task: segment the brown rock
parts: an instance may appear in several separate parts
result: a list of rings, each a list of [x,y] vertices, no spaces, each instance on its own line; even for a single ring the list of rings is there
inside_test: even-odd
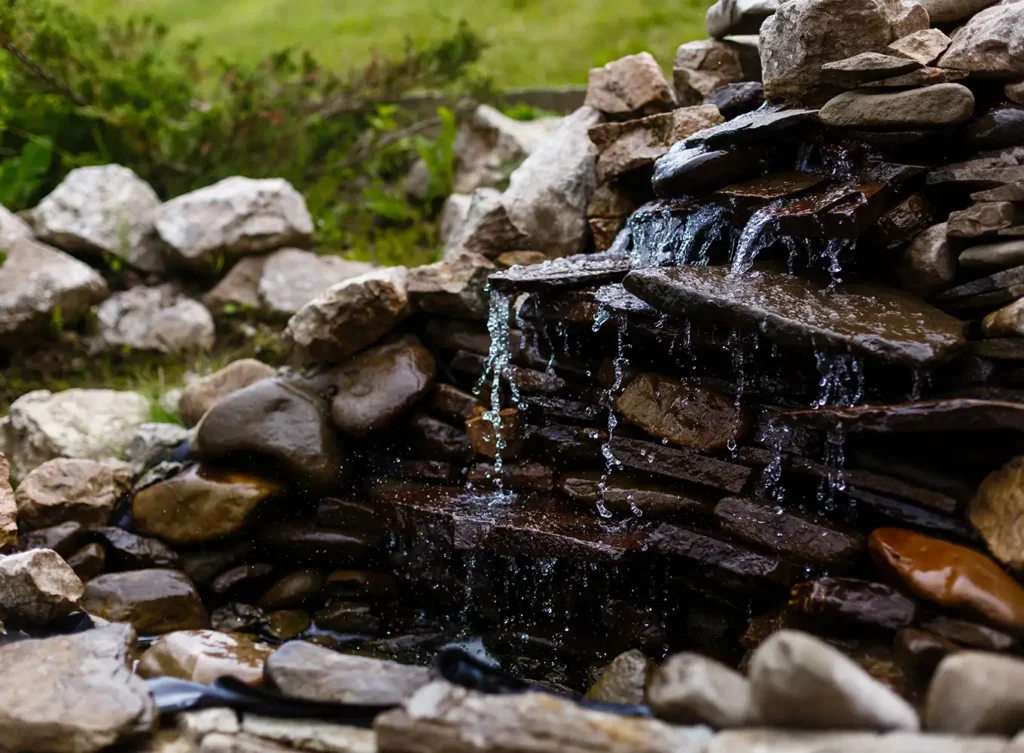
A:
[[[304,569],[290,573],[279,580],[258,599],[258,606],[270,610],[300,606],[320,594],[326,581],[322,571],[313,569]]]
[[[631,705],[642,705],[644,701],[644,689],[650,664],[641,651],[634,649],[617,656],[601,673],[585,695],[586,700]]]
[[[683,384],[677,380],[651,373],[644,373],[635,378],[626,388],[617,400],[616,407],[628,420],[657,438],[665,438],[675,445],[703,451],[724,448],[730,440],[741,439],[750,427],[750,415],[736,407],[734,399],[700,386]]]
[[[301,610],[277,610],[266,615],[266,624],[264,629],[267,635],[279,641],[290,641],[309,629],[312,623],[312,619],[308,612]]]
[[[107,559],[118,569],[176,568],[179,563],[179,556],[164,543],[155,539],[137,535],[119,528],[106,527],[89,530],[85,535],[89,540],[102,542],[107,552]]]
[[[292,641],[281,647],[268,658],[265,665],[265,679],[285,695],[309,700],[361,704],[400,704],[429,682],[430,668],[409,666],[367,657],[343,654],[302,641]]]
[[[182,420],[187,426],[193,426],[199,422],[202,417],[212,405],[225,396],[261,380],[273,376],[275,372],[273,368],[255,359],[247,358],[234,361],[216,372],[188,385],[183,391],[179,405],[179,413]]]
[[[906,57],[890,55],[874,52],[865,52],[848,58],[824,64],[822,70],[824,80],[846,88],[854,88],[871,81],[905,74],[920,68],[922,64]]]
[[[757,46],[737,40],[712,40],[686,42],[677,49],[673,67],[673,83],[677,100],[682,106],[697,104],[722,86],[742,82],[758,81],[761,76],[761,64]]]
[[[269,524],[259,532],[259,539],[263,546],[273,551],[280,557],[292,562],[303,561],[324,562],[335,566],[363,562],[382,544],[381,536],[357,530],[335,529],[297,522]]]
[[[1024,630],[1024,588],[999,568],[992,560],[973,550],[906,530],[894,528],[880,528],[872,532],[869,541],[870,552],[877,565],[900,580],[915,594],[945,607],[969,611],[1000,626],[1013,630]]]
[[[631,512],[635,506],[644,516],[656,519],[692,514],[705,517],[711,513],[712,506],[708,501],[697,498],[667,484],[660,484],[641,474],[615,474],[609,475],[597,470],[580,470],[567,472],[558,476],[554,486],[572,500],[591,506],[601,502],[607,509],[620,512]]]
[[[20,549],[24,551],[35,549],[52,549],[63,557],[69,557],[76,549],[86,531],[79,522],[69,522],[60,525],[39,529],[23,535],[20,540]]]
[[[0,618],[7,622],[43,625],[65,616],[75,610],[83,592],[81,580],[62,558],[55,551],[43,549],[34,549],[29,551],[0,557]]]
[[[281,491],[281,485],[246,473],[217,470],[195,466],[185,472],[136,492],[132,505],[133,517],[138,531],[177,544],[211,541],[232,535],[243,529],[255,509],[264,501]]]
[[[987,315],[982,322],[982,328],[985,336],[991,338],[1024,336],[1024,297]]]
[[[488,275],[496,271],[495,265],[479,254],[462,250],[447,253],[443,261],[414,268],[408,274],[408,294],[411,305],[419,310],[459,317],[464,317],[486,321],[488,313],[488,296],[484,291]]]
[[[401,753],[412,750],[435,750],[450,753],[469,753],[473,751],[529,751],[533,753],[565,753],[569,751],[599,750],[605,753],[702,753],[711,734],[707,727],[674,727],[656,720],[612,714],[585,708],[566,698],[535,692],[505,695],[487,695],[438,681],[423,688],[401,708],[378,716],[375,722],[379,752],[384,753]]]
[[[1004,92],[1007,99],[1016,104],[1024,105],[1024,81],[1016,81],[1005,84]]]
[[[413,337],[407,337],[393,343],[377,346],[358,355],[335,372],[336,393],[331,405],[331,415],[335,425],[345,433],[359,436],[387,427],[399,418],[431,388],[436,372],[436,365],[430,352]]]
[[[673,109],[676,104],[675,98],[656,60],[647,51],[638,54],[626,56],[601,67],[590,69],[589,83],[584,104],[612,116],[622,119],[648,115]]]
[[[376,635],[381,632],[381,621],[379,611],[371,605],[363,603],[335,600],[315,612],[313,616],[314,622],[318,628],[344,634]]]
[[[934,62],[948,48],[951,39],[939,29],[927,28],[915,32],[909,35],[896,40],[886,48],[894,54],[908,58],[926,66]]]
[[[1016,569],[1024,569],[1024,456],[1015,458],[1000,469],[989,474],[979,487],[967,510],[968,518],[985,540],[991,552],[1002,563]],[[1018,306],[1021,311],[1021,323],[1024,324],[1024,307]]]
[[[0,452],[0,551],[7,551],[16,547],[18,543],[17,510],[15,495],[10,483],[10,468],[6,457]]]
[[[923,67],[908,73],[869,82],[861,85],[865,88],[878,89],[904,89],[960,82],[969,76],[968,72],[930,67]],[[922,129],[881,132],[875,132],[868,130],[858,130],[855,137],[871,143],[876,143],[881,146],[907,144],[923,141],[935,135],[935,131]]]
[[[165,633],[180,630],[204,629],[207,625],[207,614],[191,581],[182,572],[171,570],[151,569],[100,575],[87,583],[81,606],[86,611],[113,622],[129,622],[143,634]]]
[[[86,545],[67,558],[66,562],[80,579],[85,581],[101,573],[106,565],[106,552],[102,545],[95,543]]]
[[[867,627],[891,630],[906,627],[913,623],[917,613],[916,604],[894,588],[882,584],[849,578],[838,578],[829,576],[798,584],[792,588],[787,609],[789,614],[797,613],[828,621],[835,626],[847,626],[854,623]]]
[[[902,289],[927,297],[943,291],[951,285],[956,276],[957,266],[956,258],[947,241],[947,223],[940,223],[920,233],[903,253],[896,271]]]
[[[597,164],[597,179],[602,183],[628,172],[648,167],[668,151],[673,144],[699,131],[725,121],[714,105],[696,105],[621,123],[615,122],[598,124],[589,129],[589,136],[600,152]]]
[[[1018,643],[1017,639],[1005,633],[977,623],[942,616],[938,616],[922,624],[922,628],[956,643],[965,646],[993,652],[1005,652],[1015,649]]]
[[[503,459],[512,459],[522,450],[522,441],[523,423],[518,410],[513,408],[500,410],[495,421],[489,412],[480,411],[480,414],[466,421],[465,428],[474,452],[493,459],[498,455],[499,449]]]
[[[952,34],[951,44],[938,63],[940,67],[966,70],[973,73],[1006,78],[1015,78],[1024,72],[1024,60],[1021,56],[1019,31],[1024,21],[1024,6],[1018,2],[996,5],[980,11]],[[944,0],[944,4],[959,11],[961,19],[990,4],[990,0]]]
[[[392,267],[378,270],[337,283],[308,303],[289,320],[285,335],[295,346],[300,357],[307,362],[339,362],[374,342],[387,333],[410,312],[407,288],[407,270],[403,267]]]
[[[145,683],[132,672],[129,659],[135,640],[134,631],[127,626],[111,625],[70,635],[11,643],[0,648],[0,673],[6,680],[0,687],[0,738],[5,746],[27,753],[93,753],[120,741],[150,732],[156,721],[153,700]]]
[[[140,676],[145,678],[167,676],[208,685],[222,676],[230,676],[252,685],[262,685],[264,662],[274,650],[270,645],[253,641],[250,637],[240,634],[223,633],[210,630],[187,630],[172,632],[161,636],[141,655],[137,670]]]
[[[38,528],[76,520],[87,527],[105,525],[117,499],[131,487],[133,472],[129,464],[113,460],[100,461],[84,459],[56,458],[37,467],[23,479],[14,496],[18,507],[19,520],[25,528]]]
[[[1012,227],[1024,219],[1024,212],[1015,204],[1003,201],[977,203],[964,210],[956,211],[950,214],[947,226],[949,237],[970,238],[994,235],[1001,229]]]

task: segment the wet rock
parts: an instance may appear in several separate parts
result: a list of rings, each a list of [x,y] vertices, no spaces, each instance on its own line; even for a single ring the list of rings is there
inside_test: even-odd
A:
[[[20,479],[46,461],[60,457],[91,459],[104,459],[120,455],[139,426],[149,419],[150,402],[137,393],[75,388],[57,393],[46,390],[36,390],[21,396],[11,405],[8,415],[0,424],[0,441],[10,462],[12,477]]]
[[[939,663],[947,656],[960,650],[959,646],[946,639],[923,630],[908,628],[897,632],[893,642],[893,660],[901,667],[908,669],[918,681],[928,682]]]
[[[272,654],[265,663],[265,679],[285,695],[302,699],[340,703],[373,704],[400,704],[429,682],[430,668],[409,666],[367,657],[343,654],[302,641],[294,641],[286,644]]]
[[[150,731],[155,722],[154,704],[145,683],[131,672],[128,655],[135,639],[134,631],[127,626],[111,625],[65,636],[15,642],[0,648],[0,669],[7,680],[0,691],[0,739],[15,750],[44,753],[93,753],[115,743]]]
[[[775,726],[816,729],[825,728],[859,728],[881,730],[915,730],[919,728],[918,715],[907,702],[870,676],[849,658],[827,644],[804,633],[784,629],[767,639],[752,656],[749,673],[754,712],[759,722]]]
[[[167,676],[208,685],[223,676],[233,677],[251,685],[262,685],[264,661],[275,650],[267,644],[255,642],[249,637],[239,634],[222,633],[210,630],[186,630],[169,633],[158,638],[141,656],[138,666],[139,675],[145,678]]]
[[[500,477],[503,487],[523,491],[549,491],[553,489],[555,472],[552,467],[538,463],[519,462],[517,463],[504,463],[502,467]],[[466,480],[470,483],[485,486],[495,486],[498,476],[492,464],[484,463],[477,463],[466,471]]]
[[[338,369],[335,376],[337,391],[331,406],[331,416],[336,426],[346,434],[363,435],[386,427],[397,420],[431,388],[436,372],[436,366],[432,354],[414,338],[404,338],[399,341],[375,347],[362,353]]]
[[[898,578],[913,593],[940,605],[973,613],[997,625],[1013,630],[1024,629],[1024,589],[990,559],[973,550],[906,530],[894,528],[880,528],[872,532],[868,543],[872,557],[881,569]]]
[[[234,361],[221,369],[186,386],[179,403],[179,412],[183,422],[188,426],[194,426],[212,405],[225,396],[256,382],[273,376],[275,372],[273,368],[255,359],[247,358]]]
[[[875,285],[840,286],[828,293],[814,282],[765,270],[739,277],[730,276],[728,267],[687,267],[672,269],[634,270],[623,281],[627,290],[669,315],[755,329],[770,339],[800,347],[848,350],[914,366],[945,361],[962,348],[965,342],[960,321],[916,299]]]
[[[641,651],[634,649],[617,656],[601,673],[585,696],[586,700],[631,705],[642,705],[644,701],[644,688],[650,664]]]
[[[218,597],[237,599],[251,599],[267,588],[276,569],[273,565],[266,563],[250,563],[236,566],[224,571],[215,577],[210,584],[209,590]]]
[[[375,722],[379,750],[383,753],[403,751],[415,748],[465,753],[474,750],[529,750],[538,753],[558,753],[575,748],[621,753],[636,751],[647,753],[700,753],[712,734],[707,727],[674,727],[655,720],[617,715],[584,708],[567,699],[537,692],[506,695],[487,695],[438,681],[421,689],[401,708],[378,716]]]
[[[326,592],[343,600],[358,601],[389,601],[398,597],[398,581],[390,574],[356,570],[335,570],[328,574],[324,588]]]
[[[59,554],[51,550],[34,549],[29,551],[0,557],[0,618],[6,623],[44,625],[69,614],[77,608],[77,603],[83,592],[83,587],[80,579]]]
[[[818,119],[818,111],[814,109],[768,106],[732,119],[722,124],[702,131],[686,139],[682,148],[688,149],[701,146],[711,149],[722,149],[739,145],[743,145],[772,143],[777,136],[816,123]]]
[[[987,270],[994,269],[1004,269],[1018,266],[1024,264],[1024,240],[1012,240],[980,244],[967,249],[960,253],[958,261],[960,265],[966,268]]]
[[[921,67],[921,63],[908,58],[874,52],[864,52],[852,57],[824,64],[822,70],[824,80],[846,88],[853,88],[872,81],[908,73]]]
[[[308,630],[313,623],[310,614],[302,610],[278,610],[267,614],[265,627],[263,629],[265,634],[278,641],[290,641]]]
[[[634,506],[647,516],[657,519],[684,514],[694,514],[705,517],[710,514],[712,507],[708,502],[697,499],[667,485],[661,485],[642,475],[616,474],[607,477],[602,471],[569,471],[557,477],[555,487],[572,500],[591,506],[601,502],[607,509],[619,512],[630,512]]]
[[[336,565],[362,562],[382,543],[379,536],[352,530],[335,529],[302,523],[277,523],[263,529],[259,535],[261,543],[267,548],[287,558],[292,562],[299,560],[321,561]]]
[[[935,169],[927,177],[926,184],[936,186],[953,186],[966,188],[976,191],[986,189],[993,189],[1024,180],[1024,148],[1011,148],[989,155]]]
[[[957,272],[957,260],[947,241],[947,223],[941,223],[925,230],[915,237],[901,255],[897,273],[901,289],[927,298],[948,288],[954,280]]]
[[[445,422],[423,414],[416,414],[406,423],[413,451],[420,457],[435,457],[453,461],[466,462],[472,460],[474,454],[468,437],[464,432]]]
[[[987,315],[982,322],[982,330],[985,336],[990,338],[1007,337],[1020,337],[1024,332],[1024,299],[1021,299]]]
[[[674,110],[670,113],[658,114],[624,123],[601,123],[590,128],[589,136],[600,152],[597,164],[597,180],[602,183],[628,172],[648,167],[668,151],[673,144],[700,130],[725,122],[716,107],[708,105],[695,105]]]
[[[507,408],[499,411],[496,417],[484,412],[470,419],[465,422],[466,432],[475,453],[493,459],[497,457],[500,445],[502,457],[507,460],[515,458],[521,451],[523,446],[524,420],[517,409]]]
[[[597,186],[595,166],[598,152],[586,135],[590,128],[601,121],[601,114],[591,107],[585,106],[565,118],[537,150],[510,176],[509,187],[500,198],[511,225],[524,237],[524,244],[519,246],[519,250],[541,250],[549,257],[565,256],[583,251],[588,241],[587,207]],[[511,247],[502,247],[498,251],[507,251]],[[655,66],[659,77],[662,72]]]
[[[912,625],[917,613],[916,604],[897,590],[886,585],[850,578],[823,577],[799,584],[792,589],[786,611],[798,613],[829,621],[838,626],[854,623],[867,627],[894,630]]]
[[[18,542],[21,550],[26,551],[33,549],[52,549],[65,558],[71,555],[77,548],[85,531],[82,525],[76,522],[69,522],[58,525],[39,529],[26,534],[22,534]]]
[[[563,290],[587,287],[621,280],[630,267],[627,259],[605,253],[574,256],[550,260],[527,267],[517,267],[492,275],[489,279],[494,289],[505,292],[558,292]]]
[[[959,84],[938,84],[933,86],[890,93],[874,93],[864,90],[847,92],[832,99],[821,109],[819,116],[825,125],[836,127],[884,128],[894,129],[922,127],[940,127],[958,125],[970,119],[974,108],[974,97],[969,89]]]
[[[189,439],[191,434],[187,428],[176,424],[162,423],[147,423],[139,426],[125,450],[125,461],[130,465],[131,471],[136,477],[169,457],[171,453]]]
[[[673,444],[687,448],[704,451],[724,448],[731,441],[742,439],[750,427],[750,416],[736,406],[734,399],[700,386],[685,384],[671,378],[652,373],[644,373],[631,381],[616,401],[616,408],[628,420],[655,437],[667,439]]]
[[[964,210],[951,212],[948,222],[948,233],[950,237],[965,238],[971,238],[994,235],[1000,230],[1012,227],[1024,218],[1024,212],[1016,205],[1010,202],[985,202],[975,204]]]
[[[170,200],[161,206],[157,213],[155,222],[156,230],[169,251],[169,261],[178,266],[206,270],[214,269],[218,256],[230,259],[289,246],[306,246],[311,240],[314,228],[303,197],[284,179],[257,180],[236,176]]]
[[[53,310],[60,310],[64,321],[71,323],[108,295],[107,285],[102,276],[90,267],[67,254],[28,238],[14,237],[4,245],[5,258],[0,270],[0,341],[9,346],[24,345],[23,337],[43,334],[51,324]]]
[[[869,51],[881,49],[900,38],[929,26],[928,14],[915,3],[862,0],[852,4],[835,0],[799,0],[798,2],[781,4],[777,12],[762,25],[760,43],[765,93],[769,102],[798,101],[823,83],[822,65]]]
[[[104,570],[106,562],[106,551],[99,543],[92,543],[83,547],[67,558],[67,563],[79,578],[84,581],[99,574]]]
[[[144,537],[115,527],[102,527],[90,530],[85,535],[90,539],[101,542],[104,546],[111,564],[120,569],[159,568],[175,568],[179,563],[178,555],[165,544],[155,539]]]
[[[653,182],[654,191],[661,197],[688,196],[698,196],[723,187],[728,184],[744,180],[758,173],[760,168],[758,152],[750,149],[707,150],[698,147],[686,148],[677,145],[655,163]]]
[[[740,540],[782,555],[788,556],[807,562],[840,568],[850,566],[865,549],[865,542],[861,536],[837,530],[826,522],[794,512],[786,511],[778,514],[773,506],[742,498],[725,498],[714,507],[714,516],[720,527]]]
[[[989,474],[979,487],[967,510],[968,518],[984,539],[989,549],[1000,562],[1014,569],[1024,568],[1024,456],[1012,460],[1000,469]]]
[[[177,544],[184,544],[209,541],[230,536],[244,529],[255,509],[265,500],[281,492],[281,485],[249,474],[231,471],[224,471],[196,466],[183,473],[138,491],[135,495],[132,504],[133,517],[138,531]]]
[[[707,724],[717,729],[749,726],[755,721],[749,683],[743,676],[715,660],[693,653],[681,653],[671,656],[653,672],[646,690],[647,703],[658,717],[675,724]]]
[[[997,107],[989,110],[973,121],[967,127],[964,134],[966,145],[974,149],[997,149],[1016,146],[1024,142],[1024,107]]]
[[[956,286],[938,295],[936,299],[949,308],[974,309],[982,307],[1001,306],[1013,301],[1024,294],[1024,267],[1015,267],[987,275]]]
[[[378,270],[335,284],[308,303],[289,320],[286,335],[294,344],[300,356],[307,361],[339,362],[377,340],[388,332],[410,312],[407,288],[407,270],[403,267],[392,267]]]
[[[210,625],[213,630],[225,633],[258,633],[267,626],[267,616],[263,610],[253,605],[237,602],[229,602],[218,607],[210,613]]]
[[[321,255],[297,249],[283,249],[267,256],[259,280],[257,290],[262,310],[271,315],[291,317],[309,302],[335,284],[374,271],[374,266],[368,263],[349,260],[339,256]]]
[[[314,622],[318,628],[329,630],[342,634],[378,635],[381,631],[381,620],[378,610],[368,604],[335,600],[329,603],[324,607],[316,611],[313,616]]]
[[[305,569],[292,572],[280,579],[263,594],[258,601],[258,605],[262,608],[270,610],[299,606],[317,596],[322,590],[326,582],[324,574],[320,570],[310,569]]]
[[[929,689],[924,711],[925,723],[929,729],[948,733],[1013,735],[1024,726],[1024,661],[1006,656],[979,652],[962,652],[946,658],[939,664]]]
[[[716,106],[724,118],[730,119],[757,109],[764,104],[763,86],[760,82],[752,81],[738,83],[726,84],[716,89],[704,98],[703,104]]]
[[[730,493],[740,493],[753,473],[751,469],[694,452],[666,447],[657,443],[616,437],[609,443],[609,448],[614,457],[627,468],[699,484]]]
[[[991,4],[985,0],[974,0],[968,3],[946,0],[945,4],[954,12],[959,11],[961,18],[971,14],[975,8],[981,10],[952,34],[950,46],[937,64],[942,67],[966,70],[974,73],[1009,78],[1024,72],[1024,63],[1019,54],[1019,30],[1024,19],[1024,7],[1020,3],[998,4],[983,10],[979,8]]]
[[[36,236],[42,241],[72,252],[113,255],[146,272],[162,272],[164,264],[159,249],[152,238],[154,213],[160,205],[160,200],[152,188],[129,168],[113,164],[73,169],[63,180],[31,213]]]
[[[745,82],[757,82],[760,78],[760,59],[756,45],[736,39],[722,41],[711,39],[684,43],[677,50],[673,67],[673,84],[677,100],[682,105],[695,105],[723,86]]]
[[[480,403],[476,397],[449,384],[435,384],[427,400],[428,409],[431,413],[445,420],[454,422],[460,425],[466,420],[474,416]]]
[[[131,487],[133,472],[128,464],[114,460],[96,460],[65,458],[55,458],[38,466],[22,480],[14,496],[18,509],[18,520],[25,529],[35,529],[69,521],[77,521],[88,527],[106,525],[117,499]]]
[[[730,35],[757,34],[765,19],[774,14],[778,6],[777,0],[717,0],[706,12],[706,26],[709,37],[720,38]]]
[[[873,232],[887,249],[896,249],[911,241],[934,224],[936,213],[929,201],[921,193],[914,193],[881,215]]]
[[[647,51],[633,55],[629,55],[607,64],[600,68],[591,68],[589,75],[589,83],[584,105],[623,120],[668,111],[676,106],[675,98],[656,60]]]
[[[496,270],[495,265],[479,254],[461,250],[454,253],[446,253],[446,258],[440,262],[413,268],[408,274],[408,292],[410,303],[417,309],[433,313],[465,318],[486,320],[488,313],[488,296],[484,291],[488,275]]]
[[[267,456],[279,462],[300,483],[315,487],[331,487],[342,481],[348,472],[347,456],[329,420],[328,406],[323,399],[278,378],[262,380],[232,393],[218,401],[204,416],[197,429],[200,457],[214,459],[226,456]]]
[[[215,335],[214,319],[202,304],[181,295],[173,283],[155,287],[139,286],[114,294],[100,305],[96,311],[99,330],[99,341],[104,348],[113,349],[127,348],[165,353],[176,353],[193,350],[208,350],[213,347]]]
[[[160,569],[150,569],[100,575],[87,583],[81,605],[85,611],[113,622],[129,622],[142,634],[155,634],[183,630],[204,629],[207,625],[207,614],[191,581],[180,571]]]
[[[1007,634],[986,626],[962,620],[939,616],[932,619],[922,624],[922,628],[962,645],[983,650],[995,652],[1005,652],[1014,649],[1017,645],[1017,640],[1011,636]]]
[[[886,47],[895,54],[917,62],[924,66],[932,64],[948,48],[951,39],[939,29],[930,28],[920,30],[898,39]],[[937,19],[931,18],[933,22]],[[931,4],[937,4],[937,1]]]

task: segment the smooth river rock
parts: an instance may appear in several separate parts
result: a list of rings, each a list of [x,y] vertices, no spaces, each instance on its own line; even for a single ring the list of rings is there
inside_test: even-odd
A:
[[[75,520],[87,527],[105,526],[116,502],[132,486],[133,472],[131,465],[115,460],[95,460],[75,458],[54,458],[37,467],[23,479],[15,493],[19,521],[25,529],[35,529]]]
[[[585,696],[587,700],[630,705],[642,705],[644,701],[644,689],[648,674],[653,667],[641,651],[633,649],[617,656],[600,674]]]
[[[946,361],[966,345],[961,322],[912,296],[876,285],[841,285],[831,292],[807,280],[772,271],[761,270],[741,276],[732,276],[728,267],[694,267],[636,270],[628,274],[623,285],[630,291],[659,310],[676,317],[750,328],[770,339],[805,348],[850,351],[916,367]]]
[[[343,654],[304,641],[291,641],[275,651],[266,661],[265,670],[266,680],[285,695],[308,700],[363,704],[400,704],[430,681],[430,668],[404,665],[368,657]]]
[[[189,384],[184,388],[179,403],[179,413],[186,426],[194,426],[214,403],[226,396],[260,380],[268,378],[275,374],[275,370],[270,366],[252,358],[247,358],[234,361],[217,371]]]
[[[1024,568],[1024,457],[1016,457],[1000,469],[989,474],[978,488],[968,508],[967,517],[982,536],[994,556],[1005,565],[1018,570]]]
[[[929,688],[925,705],[924,720],[929,729],[948,733],[1013,735],[1024,728],[1024,661],[1018,658],[985,652],[961,652],[946,658],[939,664]]]
[[[896,272],[901,289],[926,297],[930,297],[950,287],[955,279],[957,271],[957,260],[954,252],[948,242],[947,223],[943,222],[928,228],[916,235],[908,247],[902,252]]]
[[[206,611],[192,582],[180,571],[161,569],[150,569],[100,575],[88,582],[81,604],[84,610],[110,621],[131,623],[141,634],[154,634],[206,628],[208,622]]]
[[[869,539],[870,554],[878,566],[899,579],[914,594],[945,607],[971,612],[985,620],[1013,631],[1024,630],[1024,588],[990,559],[977,551],[907,530],[894,528],[880,528],[873,531]]]
[[[79,578],[68,564],[56,552],[46,549],[34,549],[24,552],[0,557],[0,619],[7,623],[45,625],[74,611],[83,593],[83,586]]]
[[[132,514],[138,531],[175,544],[185,544],[210,541],[229,536],[242,530],[253,512],[263,501],[279,493],[282,488],[280,484],[250,474],[196,466],[185,472],[137,491],[132,502]]]
[[[949,83],[890,93],[876,93],[866,90],[858,90],[844,93],[832,99],[823,106],[818,116],[825,125],[840,127],[904,129],[953,126],[969,121],[974,109],[974,97],[970,89],[960,84]]]
[[[657,717],[675,724],[707,724],[718,729],[750,726],[755,720],[749,683],[746,678],[728,667],[710,658],[694,653],[679,653],[669,657],[654,671],[646,688],[646,701]]]
[[[208,684],[223,676],[230,676],[252,685],[262,685],[264,661],[275,650],[270,645],[257,642],[245,635],[224,633],[211,630],[175,631],[159,637],[141,656],[137,672],[144,678],[167,676],[204,684]]]
[[[960,253],[958,260],[960,265],[967,268],[986,270],[996,270],[1014,267],[1024,264],[1024,239],[983,243],[969,248]]]
[[[130,652],[135,641],[135,632],[128,626],[110,625],[66,636],[16,642],[0,648],[0,673],[6,680],[0,687],[0,740],[11,749],[28,753],[93,753],[122,740],[150,732],[156,722],[154,702],[144,681],[131,671]]]
[[[872,677],[852,660],[819,639],[798,631],[784,630],[769,637],[755,652],[751,660],[749,674],[755,715],[761,723],[781,727],[827,729],[917,730],[920,725],[917,714],[907,702]]]

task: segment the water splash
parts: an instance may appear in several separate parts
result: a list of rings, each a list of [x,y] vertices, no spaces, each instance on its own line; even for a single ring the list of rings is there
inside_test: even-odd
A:
[[[778,240],[778,235],[776,231],[778,223],[777,212],[781,202],[773,201],[754,212],[744,227],[734,252],[731,270],[732,275],[743,275],[751,269],[758,254]]]
[[[506,448],[501,415],[502,379],[509,385],[513,405],[520,409],[523,405],[513,376],[511,360],[509,316],[510,297],[491,288],[489,303],[489,313],[487,325],[490,338],[490,345],[486,367],[477,387],[478,395],[483,389],[490,378],[490,409],[482,414],[483,420],[491,424],[495,442],[494,475],[494,483],[499,497],[504,496],[502,473],[503,467],[502,451]]]
[[[773,452],[772,457],[767,466],[763,469],[758,485],[758,496],[770,500],[780,507],[783,503],[785,498],[785,490],[781,481],[782,477],[782,465],[783,447],[786,446],[790,428],[784,425],[770,424],[765,429],[762,436],[762,441]]]
[[[820,393],[812,403],[813,408],[836,407],[853,407],[863,398],[865,388],[863,364],[859,357],[849,354],[828,354],[816,351],[815,357],[819,378]]]
[[[611,513],[604,503],[609,478],[614,471],[621,468],[622,464],[614,455],[611,449],[611,445],[618,422],[614,409],[616,396],[622,385],[626,361],[625,350],[625,341],[626,319],[622,316],[616,316],[617,332],[617,349],[614,361],[614,380],[612,385],[606,392],[606,398],[608,405],[607,439],[600,449],[605,462],[604,470],[598,485],[600,496],[597,502],[597,513],[604,518],[611,518]],[[638,515],[642,514],[635,504],[631,503],[634,513]]]
[[[827,512],[832,512],[836,509],[835,500],[835,495],[837,491],[841,492],[847,487],[844,475],[845,457],[845,431],[841,424],[837,424],[827,432],[823,454],[823,462],[829,469],[827,473],[821,480],[817,496],[818,500]]]
[[[908,397],[911,401],[919,401],[922,397],[924,390],[931,387],[932,381],[932,376],[929,371],[921,369],[914,369],[912,373],[912,379],[911,390]]]

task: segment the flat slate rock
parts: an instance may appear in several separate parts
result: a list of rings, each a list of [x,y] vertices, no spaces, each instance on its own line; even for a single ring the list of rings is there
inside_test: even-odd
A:
[[[876,285],[839,285],[831,292],[815,282],[764,269],[734,277],[728,267],[681,267],[672,269],[647,269],[630,271],[624,282],[625,288],[664,313],[681,318],[691,318],[754,329],[770,339],[794,346],[854,352],[916,367],[945,362],[966,345],[961,322],[913,296]]]
[[[782,132],[795,127],[816,122],[818,111],[813,109],[768,107],[764,109],[759,109],[734,118],[722,124],[699,132],[687,138],[685,144],[687,148],[702,146],[713,148],[726,147],[746,143],[761,142],[772,139]]]
[[[1024,266],[1017,266],[994,273],[951,288],[936,296],[936,301],[940,303],[952,302],[957,300],[1011,289],[1016,286],[1024,284]]]
[[[923,67],[920,62],[906,58],[874,52],[865,52],[854,56],[822,65],[822,71],[825,79],[840,86],[855,87],[872,80],[903,74]]]
[[[656,442],[614,437],[608,445],[611,454],[625,467],[702,485],[725,492],[736,494],[740,493],[754,474],[753,469],[692,451],[665,446]]]
[[[629,269],[629,260],[625,257],[606,254],[581,254],[551,260],[528,266],[517,266],[492,275],[489,280],[494,289],[503,292],[516,291],[531,292],[585,287],[620,281]]]
[[[1013,402],[956,398],[891,405],[865,405],[848,408],[824,408],[773,413],[772,420],[781,423],[824,429],[840,426],[848,432],[925,432],[948,431],[988,431],[1001,429],[1024,430],[1024,404]]]

